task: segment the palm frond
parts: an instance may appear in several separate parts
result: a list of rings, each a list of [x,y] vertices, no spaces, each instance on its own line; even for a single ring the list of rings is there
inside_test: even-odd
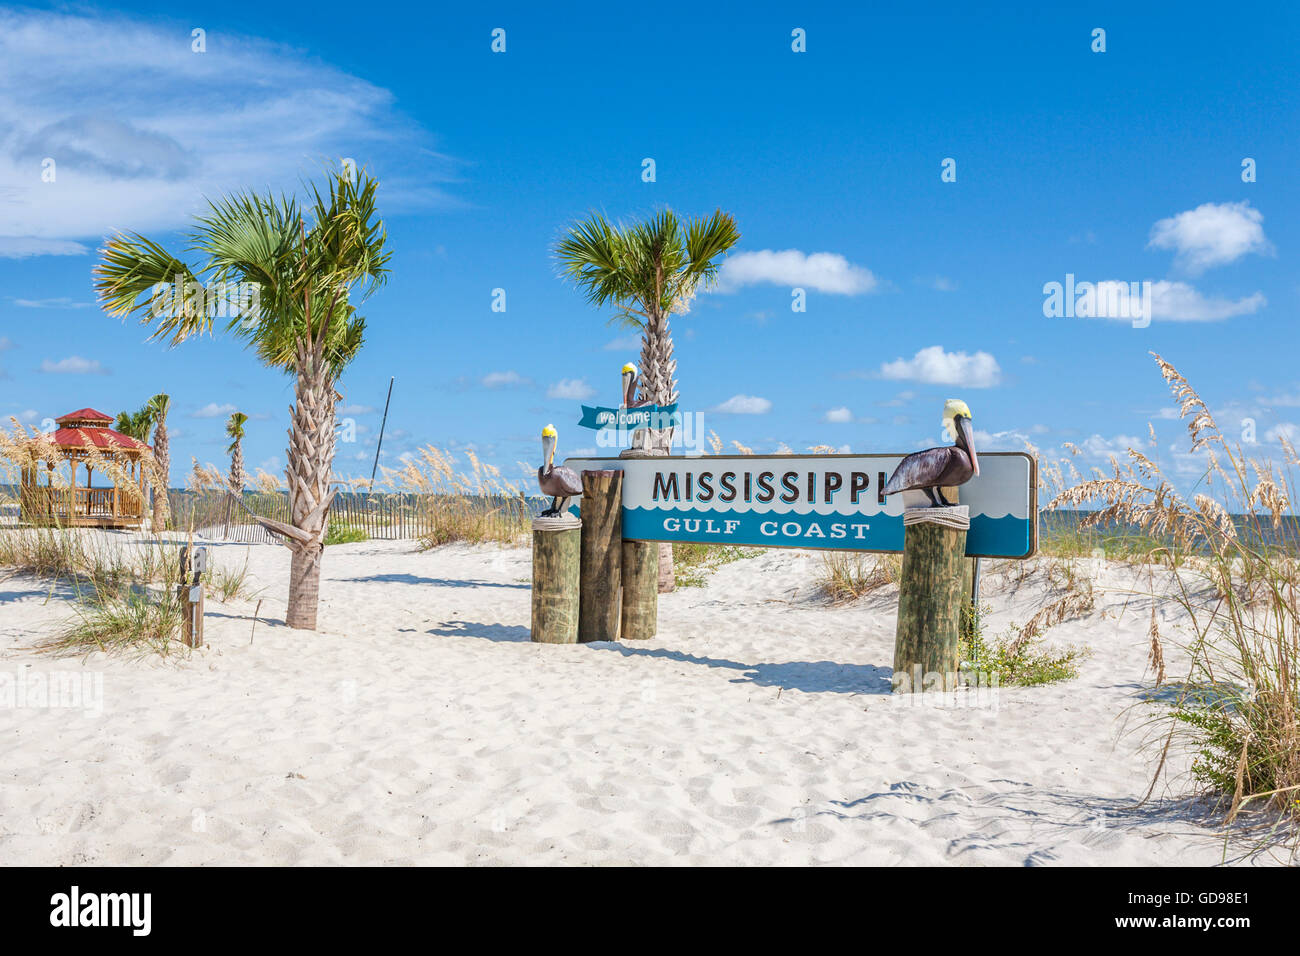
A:
[[[733,217],[718,210],[710,217],[684,223],[673,210],[665,208],[648,219],[626,226],[611,223],[598,212],[571,224],[555,249],[562,276],[574,282],[592,305],[601,308],[611,305],[616,309],[611,321],[642,328],[650,315],[681,311],[699,286],[714,282],[719,260],[741,237]]]
[[[148,238],[133,233],[118,235],[108,240],[101,252],[101,260],[92,271],[93,281],[101,306],[106,313],[123,319],[135,311],[141,313],[141,324],[154,324],[151,339],[170,339],[169,345],[175,346],[193,336],[211,330],[212,320],[189,293],[201,285],[191,268]]]

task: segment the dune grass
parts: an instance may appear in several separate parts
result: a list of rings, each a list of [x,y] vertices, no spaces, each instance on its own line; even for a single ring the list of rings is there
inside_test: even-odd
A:
[[[383,475],[382,485],[412,503],[412,521],[421,545],[427,549],[454,542],[516,544],[526,541],[534,511],[522,485],[505,479],[498,468],[481,461],[471,449],[464,452],[469,466],[468,470],[459,467],[459,460],[452,452],[429,445],[411,457],[402,469],[381,468]]]
[[[1155,720],[1165,735],[1154,777],[1159,781],[1173,747],[1188,749],[1192,787],[1211,796],[1229,824],[1247,807],[1265,807],[1300,825],[1300,563],[1292,470],[1300,461],[1293,446],[1282,439],[1283,463],[1253,457],[1224,437],[1204,400],[1174,366],[1155,354],[1155,360],[1179,407],[1191,440],[1189,452],[1200,456],[1206,469],[1194,495],[1184,496],[1145,451],[1129,448],[1124,463],[1113,457],[1109,473],[1098,472],[1059,493],[1048,507],[1098,507],[1083,523],[1083,530],[1118,523],[1134,527],[1163,543],[1151,552],[1151,561],[1170,570],[1174,587],[1173,599],[1186,620],[1174,637],[1187,659],[1185,680],[1171,687],[1172,705],[1156,705]],[[1157,685],[1165,680],[1165,640],[1153,611],[1150,629],[1152,668]],[[1300,846],[1300,827],[1294,827],[1293,852]]]
[[[761,554],[761,549],[747,548],[738,546],[683,542],[673,542],[672,547],[677,587],[702,587],[706,585],[710,576],[722,565]]]
[[[883,587],[897,582],[901,574],[902,554],[875,554],[847,551],[827,551],[822,554],[822,564],[816,579],[816,586],[819,592],[835,604],[851,603]]]
[[[185,610],[174,589],[167,588],[155,593],[149,590],[133,590],[115,593],[97,592],[76,603],[76,617],[41,648],[56,653],[70,653],[101,651],[108,653],[139,654],[155,653],[164,656],[184,646],[180,641]]]

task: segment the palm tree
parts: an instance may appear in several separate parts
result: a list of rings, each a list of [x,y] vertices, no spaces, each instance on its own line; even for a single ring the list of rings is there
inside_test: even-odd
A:
[[[157,470],[154,481],[153,508],[153,526],[156,531],[161,531],[170,524],[169,481],[170,474],[169,443],[166,421],[170,406],[170,396],[159,392],[145,406],[154,429],[153,452]]]
[[[642,338],[639,400],[663,406],[678,401],[676,366],[668,320],[672,314],[686,312],[696,292],[714,283],[720,260],[741,238],[734,217],[718,209],[708,218],[683,221],[668,208],[649,219],[627,225],[609,223],[604,216],[593,212],[587,219],[572,223],[555,249],[563,275],[574,282],[592,305],[601,308],[612,304],[616,310],[611,321],[640,330]],[[675,584],[670,543],[659,548],[659,591],[672,590]],[[648,448],[667,454],[671,445],[672,429],[652,430],[647,437]]]
[[[240,412],[235,412],[230,417],[226,425],[226,435],[233,440],[227,449],[231,457],[229,483],[232,490],[237,496],[242,494],[246,481],[242,448],[242,440],[245,436],[245,425],[248,420],[248,415]]]
[[[148,404],[139,411],[134,413],[126,411],[120,412],[116,419],[114,427],[116,431],[142,442],[148,443],[150,434],[153,424],[152,416]]]
[[[227,332],[245,340],[264,363],[296,377],[286,471],[292,524],[259,517],[259,522],[282,538],[292,551],[286,624],[295,628],[315,629],[323,544],[333,492],[331,484],[339,376],[362,346],[365,324],[351,300],[362,301],[382,284],[387,274],[386,231],[375,210],[377,182],[363,172],[332,172],[324,189],[312,184],[308,203],[301,208],[293,198],[240,193],[212,203],[190,230],[188,249],[207,257],[196,271],[152,241],[137,234],[118,235],[107,243],[95,272],[97,292],[106,311],[120,317],[139,312],[142,324],[154,324],[153,336],[174,345],[213,329],[218,309],[203,306],[201,298],[175,294],[171,309],[156,308],[162,297],[148,298],[174,282],[202,289],[197,277],[256,291],[256,297],[228,317]]]

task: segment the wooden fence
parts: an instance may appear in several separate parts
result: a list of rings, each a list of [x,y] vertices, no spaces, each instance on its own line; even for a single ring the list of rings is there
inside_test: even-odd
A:
[[[330,511],[330,527],[361,530],[369,539],[392,540],[434,538],[451,522],[494,522],[503,527],[526,527],[526,521],[546,507],[550,499],[523,499],[498,496],[423,495],[411,493],[376,493],[336,492]],[[199,492],[172,490],[169,496],[174,528],[191,529],[202,537],[244,543],[279,543],[278,539],[255,521],[253,514],[290,524],[288,493],[243,493],[242,507],[221,490]]]

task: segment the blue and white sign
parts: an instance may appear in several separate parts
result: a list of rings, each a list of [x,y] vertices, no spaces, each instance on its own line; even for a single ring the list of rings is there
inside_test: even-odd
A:
[[[678,405],[674,403],[666,406],[650,405],[614,408],[582,406],[582,417],[578,423],[578,426],[598,430],[605,429],[633,430],[645,428],[666,429],[680,424],[680,417],[677,413]]]
[[[570,458],[564,463],[577,471],[611,469],[623,471],[623,536],[628,539],[901,553],[904,541],[903,507],[927,503],[922,492],[907,492],[886,497],[880,492],[904,454],[851,456],[727,456],[635,458]],[[1026,453],[981,453],[979,475],[959,488],[960,503],[969,508],[971,524],[967,537],[968,556],[1028,558],[1037,546],[1036,464]]]

